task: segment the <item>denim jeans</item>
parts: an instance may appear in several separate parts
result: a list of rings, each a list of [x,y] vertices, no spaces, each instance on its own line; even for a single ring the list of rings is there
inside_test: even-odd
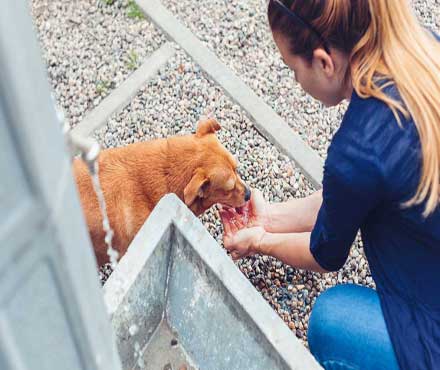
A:
[[[311,314],[308,332],[308,339],[310,350],[320,364],[327,370],[398,370],[399,367],[386,326],[377,293],[372,289],[350,284],[337,286],[326,291],[318,297]]]

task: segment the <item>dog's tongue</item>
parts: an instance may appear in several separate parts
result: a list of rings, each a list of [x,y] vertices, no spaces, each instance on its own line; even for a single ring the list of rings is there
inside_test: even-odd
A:
[[[243,219],[244,224],[247,225],[249,221],[250,215],[249,217],[250,211],[250,202],[247,202],[244,206],[239,208],[237,211],[242,217]]]
[[[235,208],[223,205],[221,208],[226,211],[227,217],[230,220],[238,220],[245,225],[247,224],[249,220],[250,202],[247,202],[244,206]]]
[[[246,210],[246,206],[241,206],[243,207],[239,207],[235,208],[235,210],[237,213],[241,215],[244,214],[245,210]]]

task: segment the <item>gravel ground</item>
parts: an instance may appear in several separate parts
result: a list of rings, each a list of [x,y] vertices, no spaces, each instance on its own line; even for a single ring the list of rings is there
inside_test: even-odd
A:
[[[200,116],[209,112],[214,114],[224,127],[219,136],[226,147],[240,160],[242,177],[252,186],[261,189],[269,201],[279,201],[306,196],[314,190],[294,164],[258,133],[245,113],[227,98],[184,53],[180,53],[151,81],[143,88],[127,108],[112,117],[107,126],[95,135],[105,147],[113,147],[148,139],[191,132]],[[111,6],[91,0],[75,2],[32,0],[33,14],[57,99],[73,126],[113,88],[123,81],[135,66],[130,63],[130,52],[134,50],[140,62],[166,39],[147,21],[127,16],[127,0],[117,0]],[[274,46],[266,25],[264,0],[178,0],[165,0],[170,8],[269,104],[323,157],[329,142],[342,117],[346,106],[323,110],[320,104],[305,95],[282,62]],[[362,244],[358,239],[345,266],[340,272],[323,276],[293,269],[266,255],[247,258],[237,263],[241,270],[285,321],[298,337],[305,342],[309,315],[315,298],[322,291],[338,283],[352,282],[374,287],[362,249]],[[416,6],[426,25],[439,25],[438,1],[417,1]],[[202,220],[214,237],[221,243],[222,231],[217,211],[213,209],[203,216]]]
[[[271,33],[268,27],[266,14],[267,0],[162,0],[167,7],[235,72],[261,97],[314,149],[325,158],[328,145],[344,114],[347,104],[343,103],[336,107],[326,108],[319,102],[308,96],[294,80],[293,74],[283,63],[272,39]],[[439,0],[413,0],[418,15],[423,24],[435,30],[440,30],[440,7]]]
[[[419,20],[424,26],[438,33],[440,32],[440,0],[411,0],[412,5]]]
[[[165,67],[161,69],[158,77],[149,82],[139,93],[128,107],[111,118],[108,125],[96,133],[96,137],[106,147],[113,147],[164,136],[192,132],[200,116],[209,112],[214,114],[223,126],[218,136],[225,145],[240,161],[240,173],[244,180],[253,187],[260,189],[268,200],[277,202],[309,195],[315,190],[290,160],[260,135],[253,127],[251,121],[242,110],[225,96],[221,89],[208,80],[199,67],[181,52]],[[258,256],[244,259],[237,263],[240,269],[256,287],[300,339],[306,342],[306,334],[311,304],[319,293],[338,282],[351,282],[373,286],[360,243],[353,250],[350,258],[342,271],[336,274],[321,275],[296,270],[272,258],[265,256]],[[222,229],[219,219],[217,209],[213,208],[201,218],[210,232],[220,244],[222,240]]]
[[[140,65],[144,59],[166,41],[157,29],[133,12],[127,15],[131,9],[126,1],[115,1],[113,5],[105,5],[105,1],[89,0],[68,1],[58,0],[32,0],[31,8],[43,52],[43,56],[47,64],[50,82],[54,88],[58,104],[63,108],[72,127],[84,118],[84,114],[98,105],[102,99]]]
[[[314,149],[323,157],[325,157],[329,141],[337,128],[341,120],[346,107],[345,103],[333,108],[324,108],[322,104],[307,95],[295,81],[293,73],[285,66],[273,41],[266,19],[266,0],[202,0],[195,2],[191,0],[164,0],[163,3],[212,50],[218,55],[220,59],[238,75],[262,98]]]

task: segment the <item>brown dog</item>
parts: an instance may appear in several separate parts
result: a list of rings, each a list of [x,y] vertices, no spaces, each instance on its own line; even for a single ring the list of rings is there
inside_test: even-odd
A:
[[[179,136],[128,145],[125,147],[103,150],[99,157],[99,178],[104,192],[110,223],[114,231],[114,244],[120,256],[124,254],[136,234],[160,199],[167,193],[175,193],[198,216],[217,202],[232,207],[242,207],[250,197],[250,191],[239,177],[236,170],[237,163],[233,156],[221,145],[214,133],[221,128],[215,118],[200,122],[195,135]],[[104,234],[99,206],[86,165],[79,158],[74,163],[74,172],[83,208],[99,266],[108,262],[107,249],[104,240]]]

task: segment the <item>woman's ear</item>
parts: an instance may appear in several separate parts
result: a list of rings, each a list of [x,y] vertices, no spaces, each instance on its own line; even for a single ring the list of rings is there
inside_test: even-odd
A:
[[[336,70],[334,62],[332,58],[325,50],[321,48],[318,48],[314,50],[313,55],[313,64],[315,64],[315,67],[319,69],[327,78],[332,78],[335,76]]]

